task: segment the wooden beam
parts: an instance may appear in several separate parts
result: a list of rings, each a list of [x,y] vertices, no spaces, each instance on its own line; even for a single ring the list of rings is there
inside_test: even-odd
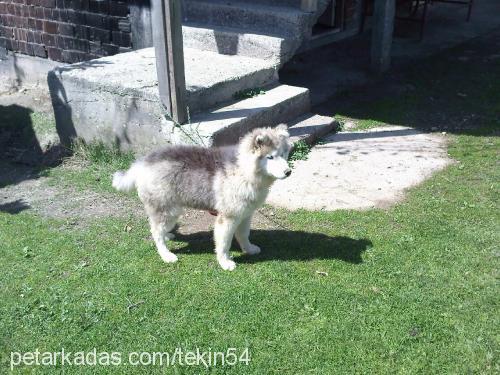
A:
[[[153,31],[153,40],[155,49],[158,80],[160,98],[168,113],[175,122],[182,124],[187,121],[186,88],[185,79],[183,46],[181,16],[181,0],[151,0],[151,8]]]
[[[131,0],[129,4],[132,36],[132,45],[134,50],[151,47],[153,46],[153,40],[151,18],[151,6],[149,0]]]
[[[301,0],[301,10],[307,12],[315,12],[317,9],[317,1],[319,0]]]
[[[371,49],[371,67],[372,71],[378,74],[385,72],[390,68],[393,33],[395,14],[395,0],[375,0],[372,32]]]
[[[335,0],[329,0],[329,3],[325,11],[320,17],[318,20],[318,24],[324,25],[328,27],[335,27],[339,26],[337,23],[338,15],[336,14],[337,6],[337,1]],[[341,1],[343,0],[338,0]]]

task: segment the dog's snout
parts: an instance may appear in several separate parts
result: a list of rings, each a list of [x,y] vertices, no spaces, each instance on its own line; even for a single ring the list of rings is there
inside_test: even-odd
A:
[[[289,177],[291,175],[292,171],[291,169],[289,169],[285,170],[285,173],[284,173],[286,177]]]

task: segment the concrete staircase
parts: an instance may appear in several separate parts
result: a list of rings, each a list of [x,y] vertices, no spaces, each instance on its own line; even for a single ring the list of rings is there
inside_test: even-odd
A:
[[[207,145],[231,143],[253,127],[274,125],[283,122],[290,122],[302,134],[305,128],[311,135],[306,139],[313,139],[315,131],[314,120],[318,131],[333,128],[333,120],[310,115],[309,90],[279,84],[277,72],[280,66],[293,56],[298,47],[310,36],[313,24],[326,5],[328,0],[321,0],[318,12],[305,12],[300,9],[300,0],[255,0],[251,2],[240,0],[184,0],[183,15],[183,27],[187,99],[191,119],[188,124],[180,126],[166,119],[159,100],[154,53],[152,48],[140,50],[55,69],[49,75],[49,84],[59,129],[64,128],[68,138],[77,136],[89,141],[103,141],[139,151],[150,149],[152,145],[171,143],[199,143]],[[258,88],[259,95],[246,98],[245,91]]]
[[[329,0],[319,0],[317,12],[307,12],[301,10],[301,0],[255,0],[250,2],[245,0],[184,0],[183,7],[183,32],[185,46],[230,55],[238,55],[266,59],[274,59],[279,67],[289,60],[304,41],[310,38],[313,25],[317,19],[327,7]]]

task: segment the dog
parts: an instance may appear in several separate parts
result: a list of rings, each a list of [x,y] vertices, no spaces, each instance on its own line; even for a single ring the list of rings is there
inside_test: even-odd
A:
[[[279,125],[274,128],[257,128],[242,137],[237,145],[231,146],[209,148],[196,146],[169,146],[153,152],[134,162],[128,171],[118,171],[113,176],[112,186],[119,191],[130,191],[135,188],[144,206],[150,223],[152,236],[160,256],[164,262],[171,263],[178,261],[177,255],[168,250],[165,241],[173,238],[172,231],[184,208],[190,208],[208,211],[216,215],[214,230],[215,251],[218,263],[225,270],[233,271],[237,265],[228,254],[234,235],[243,252],[251,255],[260,253],[260,248],[249,241],[251,219],[256,209],[262,206],[274,181],[288,177],[291,173],[287,160],[291,149],[290,136],[286,125]]]

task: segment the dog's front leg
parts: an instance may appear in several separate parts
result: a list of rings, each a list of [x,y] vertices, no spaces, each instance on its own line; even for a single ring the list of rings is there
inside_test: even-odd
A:
[[[223,269],[231,271],[235,269],[236,263],[230,258],[229,251],[231,244],[238,222],[232,218],[226,217],[220,214],[217,217],[214,228],[215,250],[218,262]]]
[[[235,236],[243,252],[247,254],[252,255],[258,254],[262,251],[259,247],[253,244],[249,241],[250,228],[252,216],[250,216],[242,220],[242,221],[236,229]]]

